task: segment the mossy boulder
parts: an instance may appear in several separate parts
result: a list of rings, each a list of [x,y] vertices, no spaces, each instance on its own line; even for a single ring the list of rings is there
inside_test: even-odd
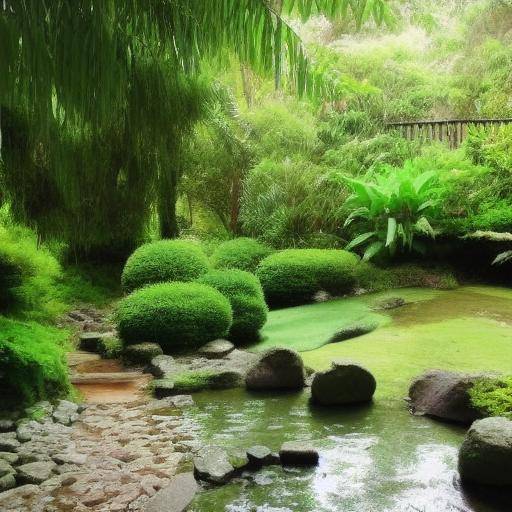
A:
[[[343,341],[357,337],[362,336],[369,333],[373,331],[379,327],[379,322],[375,320],[360,320],[347,325],[339,330],[331,336],[328,343],[334,343]]]
[[[459,472],[462,480],[469,483],[500,487],[512,487],[512,421],[503,417],[492,417],[475,421],[467,433],[459,452]]]
[[[163,350],[159,344],[146,342],[144,343],[129,345],[124,348],[122,355],[124,361],[129,364],[136,365],[145,365],[150,364],[153,358],[163,354]]]
[[[316,249],[288,249],[273,254],[264,259],[258,266],[256,273],[259,278],[263,288],[267,302],[272,306],[282,306],[299,305],[313,301],[316,293],[323,290],[334,296],[340,296],[350,291],[355,284],[355,269],[359,260],[356,255],[342,250]]]
[[[263,353],[260,358],[247,372],[245,381],[247,389],[254,390],[297,390],[302,389],[305,385],[305,376],[306,374],[303,362],[299,354],[291,349],[283,348],[272,348]]]
[[[209,265],[207,256],[198,245],[192,242],[181,240],[162,240],[143,245],[134,251],[125,264],[121,278],[123,289],[129,292],[141,287],[155,283],[175,281],[185,282],[194,280],[208,271]]]
[[[326,406],[333,405],[347,405],[368,402],[372,400],[376,387],[376,381],[373,375],[365,368],[355,363],[348,361],[334,361],[330,369],[326,371],[315,373],[311,387],[312,401],[317,404]]]
[[[477,374],[468,374],[438,370],[431,370],[414,379],[409,389],[409,403],[412,412],[417,415],[425,415],[442,420],[468,424],[482,417],[482,413],[471,401],[470,392],[475,384],[488,376]]]
[[[232,310],[229,301],[221,293],[209,286],[198,283],[160,283],[137,290],[119,302],[117,313],[118,331],[125,344],[135,344],[143,342],[158,343],[166,353],[173,353],[196,349],[209,341],[226,336],[232,323]]]
[[[254,239],[244,237],[240,237],[220,244],[211,256],[211,262],[213,267],[219,269],[236,269],[250,272],[254,272],[261,260],[273,252],[271,248]]]

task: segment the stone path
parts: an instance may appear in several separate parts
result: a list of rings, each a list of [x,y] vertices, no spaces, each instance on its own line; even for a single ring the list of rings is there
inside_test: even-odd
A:
[[[41,423],[31,422],[24,428],[30,440],[21,443],[12,450],[25,463],[29,461],[44,463],[52,475],[39,485],[23,485],[0,494],[0,510],[22,512],[70,512],[93,511],[104,512],[143,511],[147,500],[170,482],[171,477],[178,473],[192,471],[191,453],[197,446],[194,435],[196,427],[183,420],[181,409],[193,404],[191,397],[182,396],[156,401],[136,401],[120,404],[101,404],[89,405],[73,426],[65,426],[48,418]]]

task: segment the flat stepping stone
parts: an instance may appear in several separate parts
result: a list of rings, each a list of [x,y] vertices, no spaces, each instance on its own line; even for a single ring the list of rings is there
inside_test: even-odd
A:
[[[220,359],[226,356],[235,349],[234,344],[227,340],[221,339],[217,339],[206,344],[200,347],[198,351],[200,355],[205,357],[209,359]]]
[[[163,350],[159,344],[146,342],[143,343],[125,346],[122,356],[124,361],[130,364],[137,365],[148,365],[155,357],[163,355]]]
[[[304,441],[290,441],[283,444],[279,452],[280,459],[283,466],[314,466],[318,464],[319,458],[319,452],[312,446]]]
[[[218,446],[205,446],[199,450],[193,460],[194,468],[194,472],[197,478],[208,481],[212,483],[219,484],[226,483],[234,474],[235,468],[230,461],[229,455],[226,449]]]
[[[159,491],[147,502],[143,512],[182,512],[186,510],[188,506],[192,501],[198,489],[197,483],[192,473],[181,473],[172,478],[170,484]]]
[[[68,365],[71,369],[82,364],[94,361],[98,361],[102,359],[100,355],[84,351],[74,351],[76,352],[71,352],[66,355]]]
[[[17,467],[17,481],[23,484],[33,484],[38,485],[49,479],[53,474],[54,469],[56,469],[56,464],[53,462],[33,462]]]
[[[279,455],[273,453],[268,447],[260,445],[250,447],[247,451],[247,455],[250,465],[257,467],[262,467],[262,466],[278,464],[280,463]]]

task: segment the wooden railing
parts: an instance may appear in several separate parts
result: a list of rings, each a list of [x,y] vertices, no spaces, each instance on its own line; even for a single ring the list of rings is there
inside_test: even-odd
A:
[[[386,123],[387,130],[397,130],[406,138],[411,140],[416,139],[424,141],[433,141],[435,140],[446,143],[453,149],[461,145],[467,134],[468,127],[473,126],[498,126],[512,123],[512,118],[506,118],[502,119],[466,119],[444,120],[430,120],[418,121],[396,122]]]

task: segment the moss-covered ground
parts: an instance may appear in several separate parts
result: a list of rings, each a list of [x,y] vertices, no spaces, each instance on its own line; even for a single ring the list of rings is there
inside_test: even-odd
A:
[[[512,374],[512,289],[472,286],[450,291],[407,289],[338,300],[324,303],[273,311],[263,332],[264,341],[257,346],[258,350],[283,345],[300,350],[306,364],[318,370],[327,368],[333,359],[351,359],[364,365],[374,373],[378,383],[376,399],[398,399],[406,396],[410,380],[429,368],[438,368],[461,371],[492,371]],[[379,319],[380,327],[371,333],[341,342],[325,344],[332,334],[345,324],[369,319]],[[395,310],[376,313],[370,308],[383,297],[402,296],[409,303]]]

